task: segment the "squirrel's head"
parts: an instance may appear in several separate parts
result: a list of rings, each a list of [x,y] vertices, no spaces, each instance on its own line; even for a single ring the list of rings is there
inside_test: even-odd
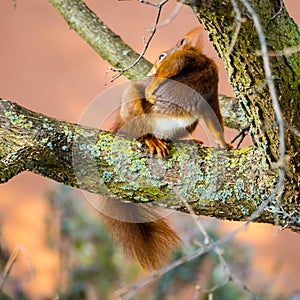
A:
[[[172,48],[171,49],[160,54],[157,59],[149,73],[148,72],[147,76],[154,76],[156,75],[159,68],[163,66],[166,67],[166,60],[172,60],[173,65],[176,61],[177,56],[184,55],[185,51],[189,50],[187,49],[195,48],[201,51],[202,49],[201,39],[203,30],[201,26],[195,28],[190,31]]]

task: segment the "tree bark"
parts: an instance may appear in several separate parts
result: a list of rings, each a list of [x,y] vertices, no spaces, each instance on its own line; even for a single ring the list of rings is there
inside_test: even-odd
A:
[[[279,159],[278,148],[278,131],[268,88],[262,59],[259,53],[261,46],[252,18],[243,5],[238,1],[240,11],[244,12],[240,30],[233,51],[229,53],[229,46],[235,31],[236,22],[232,5],[230,0],[204,1],[194,1],[193,9],[199,20],[208,31],[216,50],[224,62],[232,86],[250,124],[253,141],[265,154],[268,162],[275,162]],[[271,54],[274,50],[283,50],[287,48],[300,47],[300,34],[297,26],[288,14],[281,0],[249,1],[259,16],[262,27],[267,40],[268,48]],[[283,114],[287,124],[300,128],[300,117],[294,113],[300,108],[299,90],[300,74],[300,50],[291,55],[270,56],[270,61],[272,66],[273,78]],[[288,129],[286,135],[288,152],[295,160],[296,173],[300,175],[300,138]]]
[[[130,65],[138,59],[139,55],[121,39],[121,37],[115,33],[92,12],[82,0],[49,0],[50,3],[59,11],[71,28],[89,44],[102,58],[110,63],[113,67],[122,69]],[[137,80],[146,75],[151,68],[151,63],[144,58],[141,58],[140,62],[134,67],[125,72],[124,76],[131,80]]]
[[[234,35],[237,24],[237,20],[232,5],[233,1],[227,0],[208,1],[200,0],[184,1],[186,5],[191,5],[200,22],[209,33],[216,50],[223,61],[229,75],[229,79],[241,106],[250,125],[250,132],[254,145],[263,157],[262,163],[277,168],[281,163],[279,159],[279,141],[277,121],[275,117],[268,87],[266,83],[266,78],[263,60],[259,52],[261,45],[254,25],[253,18],[247,10],[243,0],[236,1],[241,15],[241,27],[234,45],[233,51],[229,53],[229,47]],[[285,123],[285,131],[286,153],[285,164],[287,172],[282,203],[283,210],[293,212],[299,224],[300,218],[299,206],[300,190],[300,139],[299,135],[300,121],[300,99],[299,95],[300,85],[300,35],[297,25],[290,17],[281,0],[252,0],[248,1],[255,10],[259,18],[265,36],[270,55],[273,79]],[[283,51],[290,48],[299,49],[291,54],[273,55],[277,50]]]
[[[142,146],[140,142],[126,139],[115,134],[61,121],[33,112],[7,100],[0,100],[0,181],[4,183],[22,171],[27,170],[65,184],[91,192],[140,203],[154,202],[158,206],[170,208],[186,212],[187,208],[173,190],[174,186],[193,208],[196,213],[221,218],[236,220],[244,220],[258,209],[262,199],[268,197],[276,181],[276,174],[262,165],[260,152],[251,147],[230,151],[208,148],[201,145],[192,145],[181,143],[170,145],[171,157],[167,159],[150,157],[148,149]],[[275,223],[274,216],[269,213],[263,213],[257,221]]]
[[[231,220],[244,220],[257,210],[262,202],[267,199],[278,179],[278,170],[276,166],[279,156],[279,143],[278,130],[268,89],[265,83],[263,60],[256,52],[261,48],[250,14],[243,9],[243,22],[232,52],[228,53],[236,22],[230,0],[198,1],[184,1],[193,7],[195,13],[201,22],[209,32],[217,51],[225,63],[232,85],[239,100],[232,100],[231,109],[239,102],[247,120],[239,113],[238,122],[233,122],[234,126],[249,123],[254,146],[232,151],[227,151],[186,144],[172,144],[170,158],[166,160],[150,158],[146,149],[138,141],[130,141],[113,134],[53,119],[30,111],[8,101],[0,100],[0,181],[5,182],[22,171],[28,170],[60,182],[92,192],[143,203],[152,202],[160,206],[187,212],[185,204],[174,192],[173,187],[187,200],[196,213]],[[79,33],[100,55],[114,66],[125,67],[139,57],[112,32],[79,0],[49,0],[63,15],[71,27]],[[286,129],[287,163],[286,161],[287,174],[282,201],[282,211],[276,214],[271,211],[276,209],[276,200],[258,217],[257,221],[287,226],[300,233],[299,198],[300,186],[299,137],[294,131]],[[299,52],[288,56],[276,56],[271,58],[274,81],[285,120],[291,126],[300,127],[299,108],[299,84],[300,80]],[[268,45],[271,50],[281,50],[287,47],[299,46],[299,31],[278,0],[267,1],[252,0],[251,3],[261,17],[262,26],[267,37]],[[137,66],[126,73],[129,78],[136,79],[143,76],[149,68],[149,63],[141,61]],[[228,109],[224,119],[229,125],[229,116]]]

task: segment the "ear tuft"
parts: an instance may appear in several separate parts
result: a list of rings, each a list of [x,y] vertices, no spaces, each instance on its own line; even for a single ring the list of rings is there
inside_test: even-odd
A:
[[[186,45],[190,46],[191,47],[196,48],[200,50],[202,50],[202,45],[201,40],[202,42],[202,36],[203,28],[200,26],[197,27],[188,32],[183,40],[186,39]]]

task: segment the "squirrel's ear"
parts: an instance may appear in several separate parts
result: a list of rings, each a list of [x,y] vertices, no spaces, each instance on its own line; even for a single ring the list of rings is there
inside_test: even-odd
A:
[[[184,46],[188,41],[188,39],[189,38],[185,37],[178,42],[178,46]]]
[[[181,41],[182,43],[184,40],[184,45],[188,45],[190,47],[196,48],[201,50],[202,49],[202,45],[201,40],[202,42],[202,35],[203,29],[200,25],[199,27],[197,27],[188,32],[186,35]]]

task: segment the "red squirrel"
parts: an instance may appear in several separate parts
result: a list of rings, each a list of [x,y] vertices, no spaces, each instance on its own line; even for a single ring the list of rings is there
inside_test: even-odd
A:
[[[222,148],[231,148],[230,144],[225,142],[223,121],[219,106],[218,95],[218,70],[216,64],[201,51],[201,28],[197,27],[184,36],[173,48],[161,54],[146,77],[137,82],[131,84],[123,93],[119,116],[113,129],[116,132],[122,132],[130,136],[143,139],[149,148],[152,156],[155,152],[161,157],[169,156],[169,149],[165,140],[184,136],[193,132],[197,125],[199,118],[203,118],[212,135]],[[180,240],[176,233],[171,229],[164,219],[159,219],[157,215],[146,208],[117,201],[113,203],[107,202],[114,211],[118,210],[118,215],[124,215],[128,216],[127,220],[136,220],[136,222],[123,222],[115,218],[105,217],[105,222],[115,238],[129,256],[137,259],[145,269],[157,269],[167,262],[169,256],[173,249],[179,244]]]

